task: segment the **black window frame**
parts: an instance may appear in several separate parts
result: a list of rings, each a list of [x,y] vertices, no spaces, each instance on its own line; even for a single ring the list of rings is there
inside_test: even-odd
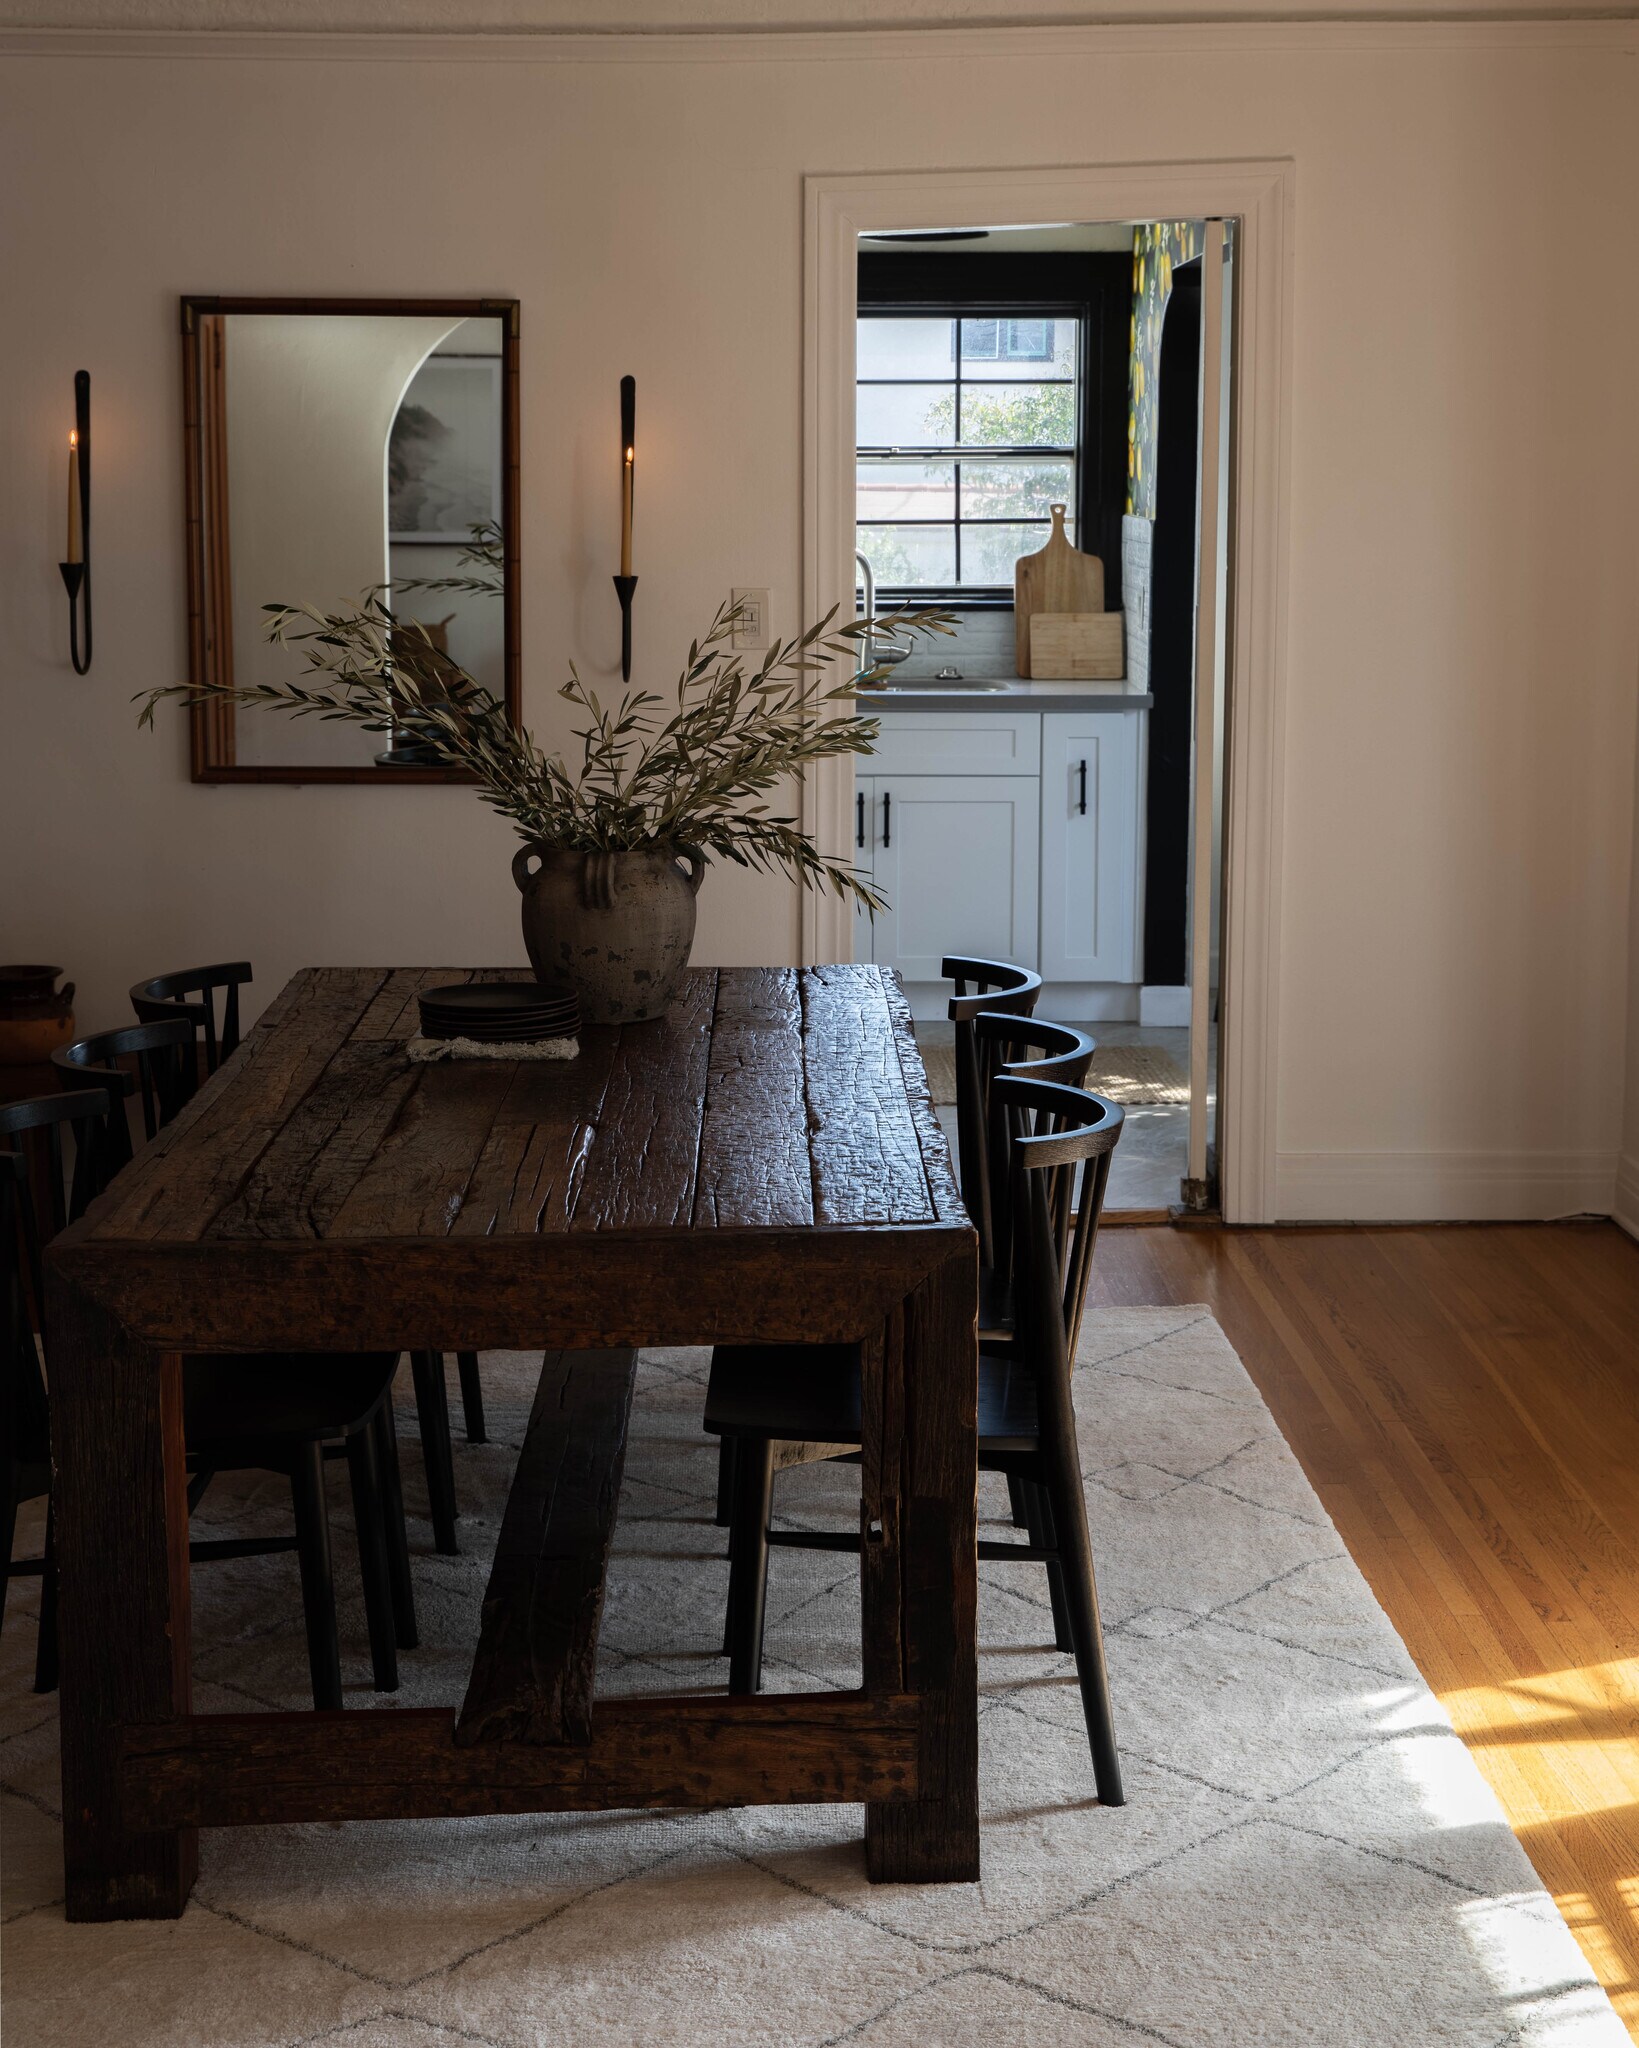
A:
[[[906,256],[862,249],[858,261],[859,317],[1074,318],[1080,323],[1075,384],[1078,395],[1074,519],[1077,544],[1105,559],[1107,604],[1120,606],[1119,519],[1125,503],[1127,378],[1131,312],[1131,256],[1126,252],[961,253]],[[1012,610],[1011,585],[880,585],[879,601],[899,605],[942,605],[968,610]],[[960,343],[951,381],[961,393]]]

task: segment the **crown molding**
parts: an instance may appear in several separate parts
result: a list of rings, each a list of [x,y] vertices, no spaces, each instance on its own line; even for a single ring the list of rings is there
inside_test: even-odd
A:
[[[548,28],[495,30],[132,29],[0,26],[0,57],[245,61],[599,64],[772,64],[900,59],[1001,61],[1158,54],[1223,55],[1275,49],[1341,54],[1390,48],[1587,48],[1632,50],[1639,46],[1639,4],[1613,10],[1469,13],[1172,15],[1070,24],[1037,22],[995,26],[802,29],[589,32]]]

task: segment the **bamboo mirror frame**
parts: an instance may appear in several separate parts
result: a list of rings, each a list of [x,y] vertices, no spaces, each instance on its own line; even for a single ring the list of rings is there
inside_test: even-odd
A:
[[[184,488],[189,682],[196,686],[233,668],[235,595],[228,543],[226,417],[223,383],[222,316],[265,315],[495,321],[499,330],[499,456],[497,489],[501,590],[499,681],[508,721],[516,728],[521,718],[519,527],[519,301],[512,299],[387,299],[188,296],[181,299],[184,405]],[[195,703],[190,707],[192,780],[210,783],[370,783],[441,784],[471,782],[466,772],[445,766],[309,761],[296,765],[240,760],[238,709],[231,703]],[[280,590],[237,597],[241,613],[248,603],[303,601],[304,592]],[[244,714],[274,728],[290,722],[260,710]],[[382,536],[389,561],[392,543],[384,516]],[[337,604],[354,601],[355,592],[336,599]]]

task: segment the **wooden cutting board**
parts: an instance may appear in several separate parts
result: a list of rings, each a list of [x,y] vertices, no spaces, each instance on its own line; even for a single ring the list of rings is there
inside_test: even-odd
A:
[[[1020,677],[1030,676],[1029,641],[1030,618],[1037,612],[1064,613],[1102,612],[1104,608],[1104,567],[1099,557],[1081,552],[1070,544],[1064,531],[1065,504],[1051,505],[1052,533],[1044,549],[1018,559],[1015,572],[1016,666]]]

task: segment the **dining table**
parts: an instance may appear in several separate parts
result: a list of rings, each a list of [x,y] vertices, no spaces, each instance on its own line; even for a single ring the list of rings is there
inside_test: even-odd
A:
[[[63,1826],[68,1919],[175,1917],[190,1897],[202,1828],[444,1816],[806,1802],[862,1803],[865,1869],[876,1882],[964,1881],[979,1876],[976,1596],[977,1245],[925,1079],[906,996],[891,970],[857,965],[693,969],[662,1018],[582,1030],[575,1058],[411,1061],[421,990],[518,970],[321,967],[297,972],[216,1074],[49,1250],[46,1304],[60,1588]],[[275,1372],[291,1352],[541,1351],[541,1379],[497,1542],[465,1699],[436,1707],[199,1714],[192,1712],[184,1358],[243,1354],[246,1371]],[[594,1681],[598,1631],[639,1347],[857,1343],[862,1375],[860,1541],[861,1685],[851,1690],[598,1697]]]

